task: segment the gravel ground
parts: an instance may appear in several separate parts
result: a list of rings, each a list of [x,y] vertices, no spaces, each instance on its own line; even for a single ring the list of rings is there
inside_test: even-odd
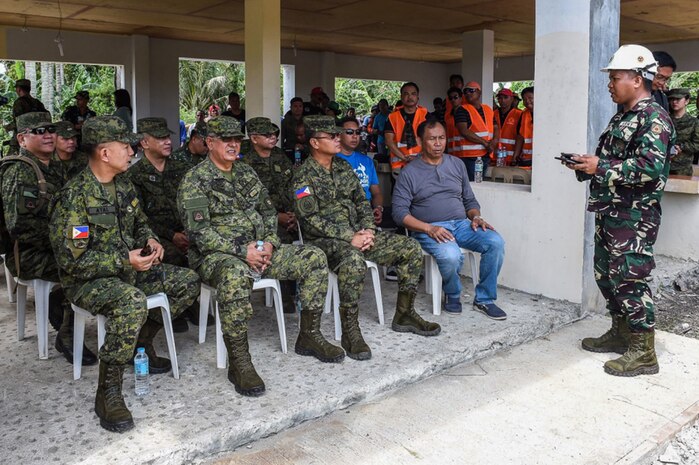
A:
[[[699,340],[699,266],[675,279],[671,286],[662,287],[655,295],[657,325],[658,329],[694,338]],[[652,465],[695,465],[699,464],[699,423],[695,423],[692,427],[686,428],[670,443],[665,452],[654,461]]]

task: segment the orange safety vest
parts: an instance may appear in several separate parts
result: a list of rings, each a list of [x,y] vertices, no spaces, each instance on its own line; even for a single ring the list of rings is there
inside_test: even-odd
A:
[[[452,154],[455,147],[460,144],[457,142],[463,140],[456,126],[455,119],[453,113],[450,111],[449,113],[445,113],[446,135],[447,136],[446,153]]]
[[[494,128],[493,121],[493,110],[487,105],[483,104],[482,106],[485,117],[485,122],[474,106],[469,104],[465,104],[461,106],[468,111],[471,119],[471,123],[469,130],[473,132],[480,137],[487,141],[492,140]],[[475,144],[469,141],[459,134],[454,137],[453,144],[449,152],[450,154],[461,158],[482,156],[486,154],[485,148],[480,144]]]
[[[521,160],[532,160],[533,150],[533,114],[527,109],[525,109],[522,114],[519,134],[524,140],[520,157]],[[521,167],[521,168],[530,170],[531,166],[526,167]]]
[[[517,128],[523,111],[513,107],[508,113],[504,121],[501,121],[500,112],[495,110],[495,114],[500,130],[500,143],[506,151],[507,156],[505,160],[506,167],[507,166],[511,165],[513,155],[516,142]]]
[[[418,155],[421,151],[421,146],[419,145],[408,149],[406,144],[401,142],[405,125],[405,121],[399,109],[391,113],[388,118],[394,133],[394,140],[400,151],[404,156],[413,155]],[[412,126],[417,139],[417,129],[420,124],[425,121],[427,115],[427,111],[424,107],[418,106],[413,118]],[[406,165],[406,162],[400,159],[391,152],[390,160],[392,169],[399,169]]]

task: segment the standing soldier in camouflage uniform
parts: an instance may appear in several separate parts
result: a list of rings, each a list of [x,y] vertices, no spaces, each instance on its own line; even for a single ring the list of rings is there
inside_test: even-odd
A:
[[[687,111],[687,107],[690,97],[690,90],[686,88],[678,88],[670,91],[668,95],[671,116],[676,132],[676,141],[671,150],[670,170],[670,174],[689,176],[693,176],[693,169],[692,165],[699,155],[699,120],[695,117],[691,116]]]
[[[594,352],[617,352],[624,356],[605,362],[604,368],[607,373],[617,376],[633,376],[657,373],[659,369],[654,346],[654,305],[651,291],[646,281],[654,267],[653,249],[661,219],[660,202],[669,171],[668,152],[675,138],[671,120],[666,111],[654,101],[650,94],[652,80],[658,68],[652,54],[646,47],[635,45],[624,45],[615,52],[604,72],[609,72],[609,89],[613,101],[622,106],[601,136],[595,155],[572,157],[577,162],[566,165],[575,170],[579,180],[591,179],[588,210],[596,214],[594,267],[597,284],[606,300],[612,319],[612,328],[601,337],[582,339],[582,349]]]
[[[46,182],[46,192],[42,195],[37,174],[31,164],[20,161],[6,161],[2,167],[2,197],[4,220],[10,238],[3,238],[7,267],[13,275],[25,280],[38,279],[55,282],[59,282],[58,268],[49,242],[48,217],[51,197],[62,187],[65,181],[60,163],[53,159],[56,138],[55,133],[56,129],[51,121],[50,114],[45,112],[32,112],[21,115],[17,118],[17,138],[21,147],[19,155],[31,161],[41,172]],[[55,347],[69,362],[73,364],[73,313],[61,289],[53,292],[50,298],[51,323],[55,326],[61,321],[55,343]],[[83,365],[94,365],[97,361],[96,356],[88,350],[83,356]]]
[[[269,118],[261,117],[256,117],[245,122],[250,142],[248,150],[241,153],[241,161],[253,168],[260,180],[267,190],[273,205],[277,213],[277,233],[282,243],[290,244],[297,239],[297,226],[292,203],[289,196],[289,192],[292,175],[292,167],[291,163],[282,150],[276,146],[279,133],[279,129]],[[295,289],[295,283],[291,281],[282,281],[282,290],[285,313],[294,313]]]
[[[131,147],[138,139],[118,116],[101,116],[88,119],[82,127],[82,143],[90,157],[88,167],[70,181],[58,195],[50,222],[50,238],[61,273],[61,282],[70,301],[94,314],[108,317],[107,331],[104,344],[100,350],[99,378],[95,402],[95,411],[102,427],[110,431],[123,432],[134,427],[133,419],[124,402],[121,390],[124,366],[132,361],[136,346],[143,347],[148,355],[151,374],[165,373],[171,369],[170,360],[157,356],[153,346],[153,338],[163,326],[161,312],[157,309],[147,310],[147,296],[160,292],[167,293],[173,318],[192,304],[199,293],[199,281],[196,273],[188,269],[160,263],[164,250],[148,225],[135,189],[129,180],[121,174],[127,170],[133,151]]]
[[[248,396],[260,396],[266,387],[252,364],[248,346],[247,323],[252,315],[250,297],[253,281],[250,274],[254,271],[270,278],[299,280],[302,309],[301,328],[295,347],[296,354],[314,356],[324,362],[340,362],[344,357],[343,350],[327,342],[320,332],[320,321],[328,284],[327,263],[322,252],[314,247],[281,244],[276,232],[277,214],[266,190],[253,170],[248,166],[237,161],[242,135],[239,121],[232,117],[218,116],[208,122],[207,144],[210,149],[209,157],[186,174],[178,192],[178,208],[190,239],[189,262],[205,282],[216,288],[224,341],[228,352],[229,366],[228,377],[240,394]],[[256,242],[263,242],[263,250],[256,249]]]
[[[362,187],[350,164],[334,155],[340,150],[339,135],[342,129],[336,126],[334,118],[326,116],[306,116],[307,138],[311,155],[294,175],[293,190],[296,212],[305,240],[325,251],[330,269],[338,273],[342,335],[341,344],[349,357],[359,360],[368,360],[371,356],[371,350],[363,339],[358,322],[358,301],[361,294],[366,273],[365,259],[384,265],[395,265],[399,279],[399,290],[396,309],[391,328],[400,332],[411,332],[425,336],[435,336],[442,330],[438,324],[425,321],[415,311],[414,302],[422,261],[422,252],[417,240],[407,237],[376,231],[373,214]]]
[[[73,124],[67,121],[55,122],[57,139],[56,142],[56,155],[63,169],[64,180],[68,181],[84,169],[87,164],[87,155],[81,151],[77,150],[77,140],[78,132],[74,129]]]
[[[31,96],[31,82],[27,79],[18,79],[15,84],[15,90],[18,96],[13,105],[12,112],[13,122],[7,129],[14,131],[13,135],[9,141],[9,155],[15,154],[19,152],[19,144],[16,137],[18,131],[16,127],[17,118],[23,114],[33,112],[45,112],[47,111],[43,103],[39,100]]]
[[[171,159],[181,161],[187,163],[190,168],[198,164],[205,159],[208,153],[208,148],[205,141],[206,135],[206,123],[202,121],[198,121],[192,130],[188,141],[183,145],[172,152]]]

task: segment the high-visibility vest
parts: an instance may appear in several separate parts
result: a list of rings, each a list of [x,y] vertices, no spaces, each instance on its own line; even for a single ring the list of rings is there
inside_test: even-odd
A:
[[[500,142],[507,154],[505,162],[507,166],[511,165],[513,155],[516,142],[516,138],[518,129],[517,127],[519,123],[522,114],[522,110],[514,108],[507,113],[504,121],[501,121],[500,112],[496,110],[495,114],[500,130]]]
[[[531,162],[533,153],[532,149],[533,147],[533,114],[527,109],[525,109],[522,114],[521,119],[519,135],[524,139],[521,153],[520,160],[529,161]],[[530,166],[525,167],[520,165],[521,168],[531,170],[531,163]]]
[[[445,113],[446,135],[447,137],[446,152],[453,155],[453,150],[457,145],[461,145],[461,141],[464,140],[457,129],[453,112],[448,112],[450,113]]]
[[[465,104],[461,106],[469,112],[471,120],[470,130],[478,136],[487,141],[492,140],[494,128],[493,121],[493,110],[487,105],[483,104],[482,106],[485,117],[485,122],[474,106],[469,104]],[[459,157],[475,157],[485,155],[487,152],[483,145],[473,143],[459,135],[455,137],[454,143],[449,154]]]
[[[394,133],[394,140],[400,151],[404,156],[415,155],[419,154],[422,149],[420,145],[410,148],[402,141],[402,138],[405,125],[405,121],[399,109],[391,113],[388,118]],[[424,107],[418,106],[413,118],[412,125],[414,133],[417,139],[417,129],[420,124],[425,121],[427,115],[427,111]],[[392,169],[399,169],[406,165],[406,162],[400,159],[391,152],[390,160]]]

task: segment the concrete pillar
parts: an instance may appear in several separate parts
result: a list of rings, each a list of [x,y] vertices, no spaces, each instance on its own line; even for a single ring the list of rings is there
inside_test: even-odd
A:
[[[572,0],[565,2],[558,0],[536,0],[535,87],[533,180],[532,193],[541,200],[540,208],[544,209],[545,217],[541,228],[557,231],[550,236],[549,246],[561,250],[563,254],[559,264],[551,263],[541,274],[540,279],[564,280],[579,279],[584,290],[583,312],[591,311],[596,304],[592,296],[596,287],[590,273],[592,256],[589,216],[585,212],[587,193],[585,187],[576,181],[573,173],[552,158],[560,152],[588,153],[593,149],[600,132],[613,112],[606,86],[606,75],[599,71],[614,51],[618,42],[619,0]],[[561,224],[564,217],[569,224]]]
[[[290,100],[295,97],[296,93],[295,74],[295,65],[282,65],[282,69],[283,83],[282,81],[283,91],[282,99],[283,105],[283,114],[290,110]]]
[[[125,82],[130,84],[128,89],[131,95],[133,111],[132,119],[135,127],[137,119],[144,117],[151,116],[150,68],[150,45],[148,36],[140,35],[133,35],[131,38],[131,60],[125,68],[125,73],[126,77]]]
[[[280,117],[280,104],[281,28],[280,21],[281,13],[280,0],[245,0],[245,54],[246,76],[246,114],[251,117],[258,116],[265,116],[277,122]]]
[[[494,32],[491,30],[479,30],[477,31],[466,32],[462,34],[462,69],[461,73],[464,78],[464,83],[471,81],[476,81],[480,83],[482,91],[482,102],[492,106],[492,94],[493,82],[495,49],[494,42]]]
[[[335,93],[336,63],[336,56],[334,52],[321,52],[321,81],[317,84],[322,87],[331,100],[335,100]],[[307,90],[310,92],[311,88]]]

